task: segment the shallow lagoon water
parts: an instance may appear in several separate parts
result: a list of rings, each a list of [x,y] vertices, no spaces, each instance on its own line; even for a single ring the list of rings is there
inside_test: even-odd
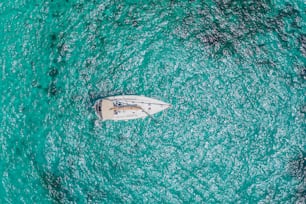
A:
[[[1,175],[0,196],[1,203],[233,203],[305,203],[305,125],[306,35],[306,7],[304,1],[206,1],[161,1],[157,3],[152,1],[103,1],[38,1],[32,2],[17,0],[0,4],[1,102],[0,171]],[[172,108],[154,116],[155,120],[149,118],[124,122],[98,121],[91,106],[97,98],[119,94],[136,94],[156,98],[172,104]]]

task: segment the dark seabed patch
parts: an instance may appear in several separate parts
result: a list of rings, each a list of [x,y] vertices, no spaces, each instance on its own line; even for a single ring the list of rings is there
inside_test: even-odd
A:
[[[87,200],[86,198],[87,203],[96,203],[105,202],[107,197],[107,193],[105,191],[101,190],[100,190],[97,188],[93,190],[86,190],[88,191],[86,195],[87,195]]]
[[[44,171],[42,172],[41,173],[41,179],[44,187],[48,193],[51,198],[58,203],[65,203],[73,201],[72,195],[71,194],[68,189],[64,186],[65,181],[65,177],[61,175],[53,173],[54,172],[48,171]]]
[[[306,113],[306,105],[304,105],[300,108],[300,111],[305,117]]]
[[[300,73],[301,78],[304,80],[306,80],[306,67],[302,67],[304,68],[301,68]]]
[[[59,90],[57,86],[56,87],[56,82],[55,81],[51,81],[51,82],[47,90],[48,95],[51,96],[56,96],[59,92]]]
[[[302,151],[297,157],[289,162],[288,166],[288,170],[291,175],[296,179],[299,181],[296,194],[296,203],[305,203],[306,201],[306,152]]]
[[[288,49],[288,42],[291,37],[287,32],[285,28],[286,24],[284,23],[287,21],[296,22],[297,26],[291,26],[290,29],[291,35],[296,36],[301,27],[298,25],[301,18],[299,11],[289,4],[284,8],[279,11],[277,15],[271,16],[271,13],[276,12],[275,11],[270,1],[231,1],[227,2],[215,0],[217,7],[211,8],[204,4],[202,8],[198,10],[191,10],[183,20],[183,30],[189,30],[187,36],[194,36],[205,45],[214,50],[214,56],[235,55],[245,55],[240,51],[239,47],[242,41],[247,41],[253,38],[259,34],[276,33],[279,40],[284,48]],[[248,44],[249,48],[257,47],[253,44]],[[194,21],[194,19],[200,17],[202,21]],[[207,17],[214,13],[214,18]]]
[[[48,73],[48,74],[53,80],[58,74],[58,70],[56,68],[52,67],[52,69],[51,67]]]
[[[299,39],[300,45],[300,49],[304,57],[306,57],[306,33],[305,35],[304,33],[300,35]]]
[[[301,181],[306,181],[306,152],[301,152],[296,158],[289,162],[289,170],[290,174],[296,178]]]
[[[57,41],[57,34],[56,33],[52,33],[50,36],[50,40],[51,40],[50,44],[50,48],[52,49],[56,47]]]

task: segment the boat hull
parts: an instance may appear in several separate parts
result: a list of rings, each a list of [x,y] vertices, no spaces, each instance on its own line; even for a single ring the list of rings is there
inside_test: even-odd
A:
[[[170,107],[170,104],[164,102],[156,99],[149,98],[144,96],[130,95],[125,95],[121,96],[112,96],[97,100],[94,106],[96,114],[101,120],[128,120],[142,118],[153,115]]]

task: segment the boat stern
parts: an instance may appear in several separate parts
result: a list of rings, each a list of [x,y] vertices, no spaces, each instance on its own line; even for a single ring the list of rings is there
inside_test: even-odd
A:
[[[103,120],[102,113],[102,106],[101,108],[102,105],[101,100],[99,100],[95,103],[94,107],[96,115],[100,118],[99,119]]]

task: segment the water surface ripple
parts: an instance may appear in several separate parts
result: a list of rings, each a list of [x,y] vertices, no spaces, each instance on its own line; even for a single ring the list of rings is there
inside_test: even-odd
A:
[[[225,1],[221,0],[201,1],[110,1],[58,0],[30,2],[19,0],[0,3],[1,102],[0,155],[0,203],[305,203],[305,163],[306,153],[305,128],[306,100],[306,5],[302,0],[274,1]],[[101,97],[120,94],[136,94],[156,98],[172,104],[172,108],[155,116],[155,121],[149,118],[124,122],[98,121],[92,108],[94,100]]]

